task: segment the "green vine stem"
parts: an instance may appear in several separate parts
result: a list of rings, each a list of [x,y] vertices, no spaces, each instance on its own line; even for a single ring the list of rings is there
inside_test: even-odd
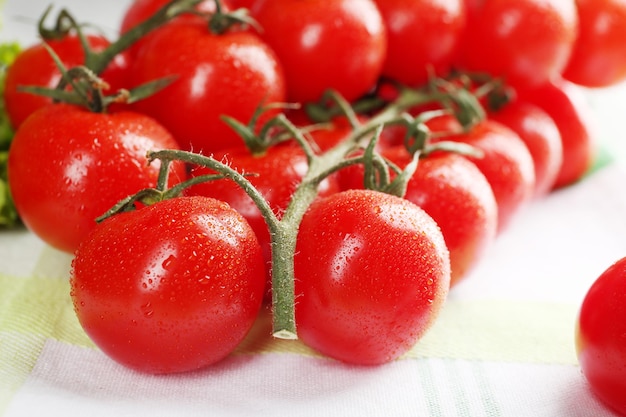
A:
[[[65,35],[72,29],[76,31],[85,52],[85,66],[96,74],[101,74],[113,59],[147,34],[183,13],[193,13],[194,9],[202,0],[171,0],[149,18],[129,30],[103,50],[98,52],[92,50],[83,32],[82,27],[67,10],[63,9],[59,13],[54,28],[46,30],[43,23],[50,12],[51,8],[46,9],[38,24],[39,31],[43,39],[49,39],[58,38]]]
[[[295,318],[294,263],[297,236],[300,223],[307,209],[317,196],[319,183],[329,175],[342,167],[356,163],[362,163],[372,155],[354,158],[346,157],[354,150],[359,148],[365,141],[371,145],[386,124],[399,124],[416,123],[415,119],[405,113],[408,108],[432,100],[432,96],[421,93],[406,93],[401,99],[389,106],[382,112],[362,125],[343,98],[333,93],[329,93],[329,97],[336,102],[353,125],[354,129],[350,137],[322,154],[315,154],[300,130],[283,115],[278,116],[269,122],[274,126],[281,126],[302,148],[308,158],[309,168],[302,181],[296,189],[288,206],[279,220],[261,194],[254,187],[246,177],[232,168],[208,156],[185,151],[165,150],[149,153],[148,160],[160,159],[163,166],[175,160],[206,167],[235,182],[250,196],[263,215],[270,231],[272,252],[272,289],[273,333],[274,337],[286,339],[297,339],[297,331]],[[396,177],[406,180],[416,168],[419,153],[416,153],[415,162],[408,167],[407,175]],[[393,181],[388,187],[402,189],[402,185]]]
[[[275,338],[297,339],[297,329],[295,317],[295,278],[294,259],[299,227],[305,213],[318,194],[318,187],[322,180],[342,168],[355,164],[362,164],[367,167],[371,188],[403,197],[406,184],[416,170],[420,155],[440,144],[429,145],[426,137],[429,133],[424,124],[429,115],[434,116],[437,112],[412,116],[406,112],[414,106],[441,99],[440,94],[407,89],[401,93],[397,100],[390,104],[377,114],[363,122],[356,115],[353,108],[342,97],[331,91],[325,96],[325,100],[333,102],[337,111],[348,119],[353,129],[349,137],[321,154],[316,153],[303,133],[307,130],[296,127],[283,113],[269,119],[261,130],[267,133],[272,132],[282,138],[288,136],[300,146],[308,159],[308,169],[281,217],[277,216],[263,196],[244,175],[231,167],[209,156],[181,150],[168,150],[152,151],[147,154],[149,161],[159,160],[161,165],[156,189],[146,189],[122,201],[98,219],[99,221],[118,212],[132,210],[137,202],[151,203],[178,195],[188,186],[204,181],[225,178],[233,181],[247,193],[261,212],[269,229],[271,241],[272,309],[273,314],[272,333]],[[404,168],[400,169],[382,158],[375,150],[376,141],[384,127],[393,124],[405,125],[409,136],[413,135],[412,147],[413,161]],[[187,180],[167,190],[168,167],[174,161],[205,167],[217,173]],[[234,124],[233,128],[249,136],[253,135],[250,125]],[[256,139],[272,144],[272,137]],[[454,150],[454,143],[447,143],[443,148]],[[388,169],[394,170],[395,176],[392,181]],[[364,150],[360,154],[353,151]]]

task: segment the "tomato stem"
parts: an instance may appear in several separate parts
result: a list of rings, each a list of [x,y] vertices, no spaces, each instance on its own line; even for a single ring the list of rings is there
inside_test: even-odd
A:
[[[349,137],[323,153],[316,154],[300,129],[291,123],[283,113],[273,118],[260,130],[283,136],[287,134],[302,148],[308,159],[308,169],[293,195],[280,220],[263,196],[243,174],[209,156],[181,150],[162,150],[148,153],[149,162],[159,158],[162,163],[159,179],[160,192],[177,194],[186,187],[192,184],[189,180],[174,187],[168,191],[164,190],[167,179],[167,164],[175,160],[208,168],[219,174],[193,178],[193,183],[224,177],[235,182],[248,194],[263,216],[270,231],[271,243],[272,304],[273,314],[272,333],[274,337],[286,339],[297,339],[297,329],[295,313],[295,275],[294,260],[299,227],[307,210],[317,196],[320,183],[331,174],[344,167],[358,163],[364,164],[369,171],[371,186],[385,192],[402,196],[406,189],[406,184],[415,171],[420,155],[428,150],[427,138],[429,131],[423,129],[423,121],[436,113],[413,117],[405,112],[414,106],[440,99],[441,93],[429,93],[407,90],[400,94],[399,98],[368,120],[362,123],[346,102],[339,96],[331,92],[325,97],[336,104],[354,127]],[[414,136],[415,147],[412,162],[402,170],[385,160],[375,152],[376,142],[385,125],[402,124],[408,127],[408,136]],[[236,125],[237,129],[253,136],[250,126]],[[365,148],[363,155],[352,156],[352,152],[360,148]],[[392,182],[387,169],[393,169],[396,175]],[[273,143],[271,138],[261,138],[259,142]],[[154,198],[153,194],[146,193],[147,197]]]

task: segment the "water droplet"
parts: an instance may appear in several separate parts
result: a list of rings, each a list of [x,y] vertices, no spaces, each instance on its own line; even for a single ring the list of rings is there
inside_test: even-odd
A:
[[[166,270],[170,268],[168,267],[171,267],[173,263],[176,259],[174,255],[171,255],[165,259],[162,263],[162,268]]]

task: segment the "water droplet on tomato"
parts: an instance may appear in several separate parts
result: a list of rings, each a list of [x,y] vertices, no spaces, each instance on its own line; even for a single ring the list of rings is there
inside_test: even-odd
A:
[[[170,255],[163,261],[161,266],[162,266],[163,269],[167,270],[171,267],[173,263],[176,259],[174,255]]]

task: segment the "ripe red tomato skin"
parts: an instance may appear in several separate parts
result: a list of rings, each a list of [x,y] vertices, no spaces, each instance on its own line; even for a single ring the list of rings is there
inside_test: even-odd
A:
[[[288,98],[290,102],[307,102],[319,100],[324,92],[329,88],[336,89],[347,101],[353,101],[373,88],[382,71],[383,62],[386,51],[387,38],[383,21],[373,1],[367,0],[317,0],[304,2],[299,0],[260,0],[251,5],[251,14],[259,23],[263,29],[261,35],[276,53],[284,69],[286,78]]]
[[[295,258],[296,320],[299,337],[305,344],[328,356],[345,362],[363,365],[381,364],[395,359],[412,347],[430,327],[447,295],[449,287],[449,256],[441,233],[436,224],[423,210],[406,200],[371,190],[348,190],[314,202],[305,215],[299,229]]]
[[[540,197],[551,191],[561,168],[563,159],[562,139],[559,130],[554,121],[546,112],[534,104],[520,100],[515,100],[499,110],[489,113],[489,118],[502,124],[516,132],[526,145],[533,158],[535,173],[535,196]]]
[[[497,204],[489,182],[475,164],[460,155],[448,153],[426,157],[419,162],[417,171],[409,182],[405,198],[421,207],[435,220],[441,229],[450,253],[451,271],[451,288],[468,275],[471,270],[479,263],[495,239],[497,230]],[[402,157],[398,147],[384,152],[385,156],[398,163],[403,158],[405,166],[408,162],[408,156]]]
[[[123,34],[152,16],[162,7],[169,3],[169,0],[134,0],[129,6],[124,13],[120,26],[120,33]],[[204,0],[196,6],[198,11],[204,13],[211,13],[215,12],[215,0]],[[133,58],[141,47],[153,33],[148,33],[132,45],[128,51]],[[186,19],[191,16],[187,14],[182,14],[175,19]],[[228,3],[222,0],[222,5],[225,10],[228,10]]]
[[[506,229],[517,214],[532,198],[535,184],[532,156],[524,143],[514,131],[495,121],[487,119],[474,126],[470,132],[441,137],[433,140],[447,140],[463,142],[475,147],[482,152],[483,156],[465,156],[480,169],[487,179],[491,186],[498,205],[498,234]],[[444,116],[431,119],[427,123],[433,132],[449,132],[460,131],[460,124],[453,116]]]
[[[608,87],[626,79],[626,30],[626,3],[619,0],[576,0],[579,18],[579,33],[571,56],[567,66],[563,72],[563,77],[574,83],[588,87]]]
[[[104,213],[120,200],[144,188],[155,186],[159,168],[158,160],[148,166],[146,155],[148,150],[175,149],[177,144],[172,135],[152,119],[140,114],[125,112],[108,114],[94,113],[82,108],[66,104],[51,104],[38,110],[25,121],[17,131],[11,145],[8,161],[8,173],[9,183],[17,210],[27,227],[51,246],[72,254],[78,245],[95,226],[95,219]],[[170,185],[187,177],[183,164],[174,163],[170,177]]]
[[[590,288],[585,296],[579,311],[575,331],[576,349],[581,369],[592,390],[602,402],[621,414],[626,414],[626,355],[626,258],[621,258],[600,275]]]
[[[460,154],[439,152],[420,159],[417,169],[408,183],[404,198],[419,206],[430,215],[440,227],[450,253],[451,275],[450,287],[452,287],[465,278],[480,261],[495,239],[497,228],[497,204],[489,183],[478,167]],[[339,182],[342,189],[363,189],[363,166],[356,165],[339,171]],[[403,169],[410,161],[410,157],[403,145],[386,148],[381,155]]]
[[[253,32],[241,30],[231,30],[218,35],[211,34],[204,19],[185,20],[178,22],[173,22],[160,28],[142,47],[131,66],[131,86],[173,75],[179,77],[165,88],[152,96],[136,103],[136,109],[153,117],[163,124],[177,139],[183,149],[207,154],[222,149],[243,145],[242,138],[220,119],[224,115],[232,117],[246,124],[260,105],[285,102],[285,88],[283,71],[272,50]],[[272,116],[277,112],[267,112],[261,122]]]
[[[448,75],[456,56],[461,34],[465,26],[466,20],[464,0],[451,1],[431,0],[410,1],[404,0],[375,0],[387,28],[388,47],[383,70],[383,74],[391,79],[410,86],[420,86],[426,83],[432,75],[443,77]]]
[[[578,86],[564,79],[557,79],[533,89],[518,91],[519,97],[540,107],[553,119],[557,126],[561,135],[563,155],[561,168],[553,186],[554,190],[575,183],[585,175],[592,165],[595,157],[597,128],[593,112],[584,95]]]
[[[578,19],[574,1],[542,0],[528,0],[508,1],[496,0],[474,1],[466,0],[468,4],[468,21],[461,46],[458,66],[463,70],[486,72],[494,76],[503,77],[509,85],[521,88],[525,88],[539,85],[560,74],[565,67],[571,54],[578,30]]]
[[[75,310],[81,324],[94,343],[112,358],[128,367],[147,373],[170,373],[194,370],[217,362],[234,350],[252,326],[260,309],[265,281],[261,251],[253,232],[242,218],[225,203],[202,197],[179,197],[109,218],[99,225],[78,249],[72,265],[71,294]]]
[[[26,118],[37,109],[51,103],[52,99],[42,96],[18,91],[19,86],[41,86],[55,89],[62,76],[49,53],[40,42],[21,51],[7,71],[4,97],[7,113],[13,129],[17,129]],[[59,40],[47,40],[46,42],[59,57],[65,66],[69,68],[85,64],[84,59],[84,53],[79,38],[75,35],[71,34]],[[127,54],[120,54],[114,59],[100,76],[110,84],[110,89],[104,92],[109,95],[116,92],[122,88],[127,88],[129,60]],[[95,52],[104,49],[111,43],[103,36],[88,35],[87,40]]]

